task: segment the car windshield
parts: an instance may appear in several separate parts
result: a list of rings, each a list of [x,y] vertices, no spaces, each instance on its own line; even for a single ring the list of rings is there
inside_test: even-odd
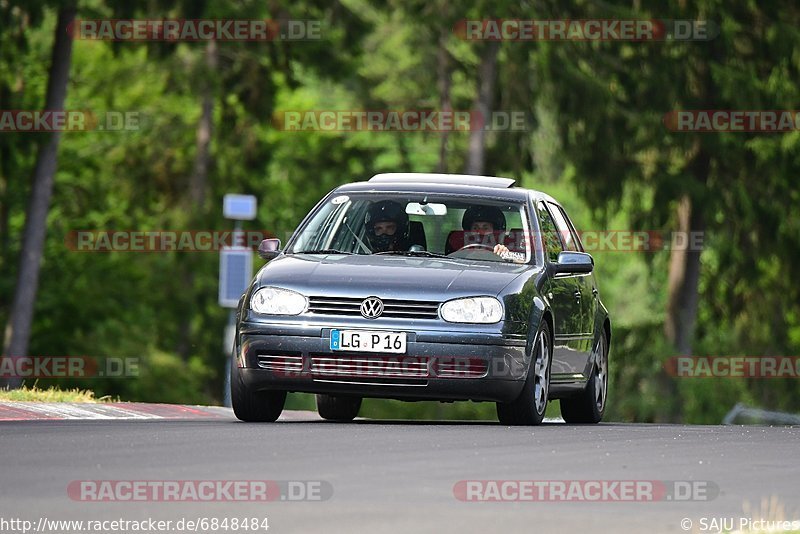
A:
[[[331,196],[299,231],[287,248],[286,254],[327,254],[360,255],[375,254],[457,258],[479,261],[526,263],[531,260],[527,211],[523,202],[493,201],[471,197],[437,196],[422,194],[351,193]]]

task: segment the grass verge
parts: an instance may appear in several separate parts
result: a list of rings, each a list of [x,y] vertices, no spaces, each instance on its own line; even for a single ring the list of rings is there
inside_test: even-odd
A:
[[[35,385],[31,387],[24,387],[17,389],[0,389],[0,401],[25,401],[48,402],[77,402],[86,403],[111,402],[120,400],[108,396],[97,399],[92,391],[88,390],[75,389],[63,390],[53,387],[46,389],[40,389]]]

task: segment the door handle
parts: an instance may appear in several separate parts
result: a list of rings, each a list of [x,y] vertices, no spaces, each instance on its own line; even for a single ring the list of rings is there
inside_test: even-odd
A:
[[[596,287],[593,287],[592,290],[592,294],[594,298],[596,298],[598,294],[598,291]]]
[[[574,298],[575,296],[576,301],[580,301],[581,299],[581,292],[578,290],[577,289],[574,293]]]

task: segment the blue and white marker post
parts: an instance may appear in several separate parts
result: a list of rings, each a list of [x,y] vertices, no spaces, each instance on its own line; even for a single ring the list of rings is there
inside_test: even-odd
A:
[[[241,296],[245,292],[252,277],[253,251],[244,244],[242,232],[242,220],[255,220],[257,203],[256,197],[252,195],[226,194],[223,200],[223,214],[226,219],[236,220],[231,246],[224,246],[220,252],[219,299],[220,306],[230,308],[228,322],[224,332],[223,351],[226,360],[223,399],[224,406],[231,407],[230,384],[230,374],[232,362],[232,351],[235,341],[235,309]]]

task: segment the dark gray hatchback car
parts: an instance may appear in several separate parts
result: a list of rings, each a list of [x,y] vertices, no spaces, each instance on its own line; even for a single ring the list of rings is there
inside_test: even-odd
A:
[[[344,185],[329,193],[305,218],[282,251],[278,240],[264,240],[258,252],[269,261],[257,274],[238,305],[230,392],[235,415],[243,421],[276,421],[283,409],[287,392],[315,392],[320,416],[332,420],[350,420],[357,416],[363,397],[421,400],[496,402],[499,422],[514,425],[541,424],[548,400],[560,399],[562,416],[568,423],[597,423],[603,416],[606,404],[611,327],[608,312],[600,300],[591,255],[584,253],[579,237],[564,209],[547,194],[515,187],[512,178],[425,174],[381,174],[368,181]]]

